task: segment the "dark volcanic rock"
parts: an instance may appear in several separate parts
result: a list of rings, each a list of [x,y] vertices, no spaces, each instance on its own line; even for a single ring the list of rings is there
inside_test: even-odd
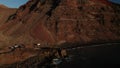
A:
[[[4,24],[4,27],[1,27],[2,30],[5,36],[6,35],[12,37],[12,39],[15,39],[16,37],[16,41],[14,42],[23,42],[27,43],[34,42],[44,42],[53,43],[72,42],[80,42],[82,43],[100,41],[104,41],[119,40],[120,38],[120,5],[112,3],[106,0],[63,0],[30,0],[30,1],[20,7],[17,11],[15,15],[14,14],[7,23],[8,24]]]

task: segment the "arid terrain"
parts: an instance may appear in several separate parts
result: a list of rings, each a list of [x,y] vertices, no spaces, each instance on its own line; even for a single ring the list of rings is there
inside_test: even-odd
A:
[[[73,46],[77,45],[78,46],[87,46],[89,42],[90,46],[94,44],[98,43],[97,45],[99,45],[99,43],[103,43],[105,45],[104,43],[110,43],[110,48],[105,46],[105,50],[104,50],[104,46],[100,49],[106,51],[107,51],[105,54],[112,52],[110,51],[117,52],[113,50],[120,48],[119,47],[120,43],[120,5],[110,2],[107,0],[57,0],[29,0],[27,3],[21,6],[17,9],[8,8],[2,5],[0,5],[0,64],[1,68],[38,68],[40,64],[45,63],[42,61],[44,61],[50,57],[54,57],[55,54],[59,53],[59,50],[63,50],[58,48],[60,47]],[[93,57],[99,53],[103,53],[103,51],[98,50],[97,52],[97,48],[93,48],[94,50],[88,48],[88,50],[83,48],[83,51],[91,51],[86,54],[85,52],[84,55],[89,55],[87,56],[94,55],[91,57]],[[113,45],[112,43],[117,43],[117,45]],[[115,53],[115,57],[118,53]],[[40,48],[43,47],[43,49]],[[27,66],[30,65],[32,66]]]
[[[18,9],[14,8],[9,8],[3,5],[0,5],[0,26],[1,28],[3,24],[4,25],[7,21],[8,20],[10,15],[13,15],[16,11]],[[0,31],[0,39],[1,37],[0,42],[0,46],[1,44],[0,49],[1,47],[2,46],[6,46],[4,45],[6,44],[2,45],[5,41],[5,43],[9,41],[5,39],[7,39],[7,37],[5,37]],[[6,28],[7,28],[7,27],[6,26]]]
[[[17,9],[13,8],[9,8],[3,5],[0,5],[0,25],[4,23],[5,25],[5,23],[9,17],[11,15],[15,13]]]

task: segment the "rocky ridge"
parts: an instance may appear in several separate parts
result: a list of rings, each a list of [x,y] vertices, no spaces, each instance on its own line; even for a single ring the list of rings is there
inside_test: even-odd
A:
[[[2,68],[39,68],[43,63],[46,59],[49,60],[51,55],[55,57],[52,51],[55,49],[45,50],[41,50],[38,48],[33,47],[34,43],[44,43],[55,44],[59,44],[67,42],[69,43],[68,47],[70,47],[70,45],[72,45],[77,46],[73,44],[70,43],[78,43],[82,44],[83,43],[100,42],[111,41],[120,40],[120,25],[119,20],[120,22],[120,15],[119,17],[120,11],[120,5],[113,3],[110,2],[106,0],[56,0],[29,0],[26,4],[22,5],[17,11],[17,12],[7,18],[6,22],[2,23],[0,27],[0,35],[1,39],[0,40],[1,42],[5,42],[7,46],[3,49],[3,52],[5,52],[5,54],[3,54],[0,49],[0,59],[1,57],[0,66]],[[119,58],[118,54],[119,52],[119,45],[114,45],[114,44],[110,46],[100,46],[93,48],[84,48],[80,50],[80,54],[81,56],[92,57],[92,58],[97,56],[98,57],[112,57],[116,56]],[[8,48],[8,46],[10,46],[16,43],[21,45],[21,43],[25,45],[25,48],[17,48],[9,52]],[[8,50],[7,54],[4,50]],[[67,45],[63,45],[64,48]],[[16,47],[16,45],[13,46]],[[82,45],[85,46],[87,45]]]
[[[9,40],[13,40],[15,37],[16,41],[14,43],[18,42],[22,42],[27,43],[28,41],[32,43],[35,42],[44,42],[51,43],[70,42],[72,43],[77,42],[84,43],[91,42],[102,41],[106,41],[119,40],[120,38],[120,25],[119,20],[120,22],[120,15],[119,17],[120,11],[120,5],[116,4],[113,3],[106,0],[63,0],[29,0],[26,4],[21,6],[14,15],[10,16],[6,24],[2,25],[4,26],[0,28],[4,35],[9,36],[12,38]]]

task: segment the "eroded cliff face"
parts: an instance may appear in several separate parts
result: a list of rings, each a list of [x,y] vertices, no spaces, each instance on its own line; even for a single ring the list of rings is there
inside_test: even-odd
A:
[[[32,43],[37,41],[38,42],[58,43],[63,42],[72,42],[70,43],[78,42],[83,43],[99,41],[104,41],[119,40],[120,38],[120,5],[115,4],[110,2],[106,0],[63,0],[30,0],[30,1],[20,7],[14,15],[10,17],[7,23],[3,25],[0,29],[3,33],[5,35],[11,37],[10,41],[11,40],[16,39],[14,42],[23,42],[28,43],[32,42]]]

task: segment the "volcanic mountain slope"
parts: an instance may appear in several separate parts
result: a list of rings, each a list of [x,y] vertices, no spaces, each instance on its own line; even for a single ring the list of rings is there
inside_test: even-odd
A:
[[[9,40],[10,41],[13,43],[21,42],[23,43],[44,42],[53,43],[72,42],[70,43],[79,42],[85,43],[89,42],[102,41],[106,41],[119,40],[120,38],[120,5],[112,3],[106,0],[30,0],[30,1],[20,7],[14,15],[10,16],[9,20],[3,25],[0,28],[1,34],[2,32],[5,36],[10,37]]]
[[[15,13],[16,9],[10,8],[7,7],[1,4],[0,5],[0,24],[1,24],[5,22],[8,18],[9,16]],[[0,26],[1,26],[2,25],[0,25]]]
[[[0,8],[9,8],[7,6],[0,4]]]
[[[13,15],[16,11],[18,9],[14,8],[9,8],[1,4],[0,5],[0,27],[5,24],[5,23],[8,19],[10,15]],[[6,45],[3,45],[3,42],[6,42],[4,43],[9,42],[9,41],[5,39],[8,39],[8,37],[3,35],[4,34],[0,33],[0,39],[1,37],[0,42],[0,49],[2,45],[4,46]],[[7,28],[7,27],[6,26],[6,28]]]

